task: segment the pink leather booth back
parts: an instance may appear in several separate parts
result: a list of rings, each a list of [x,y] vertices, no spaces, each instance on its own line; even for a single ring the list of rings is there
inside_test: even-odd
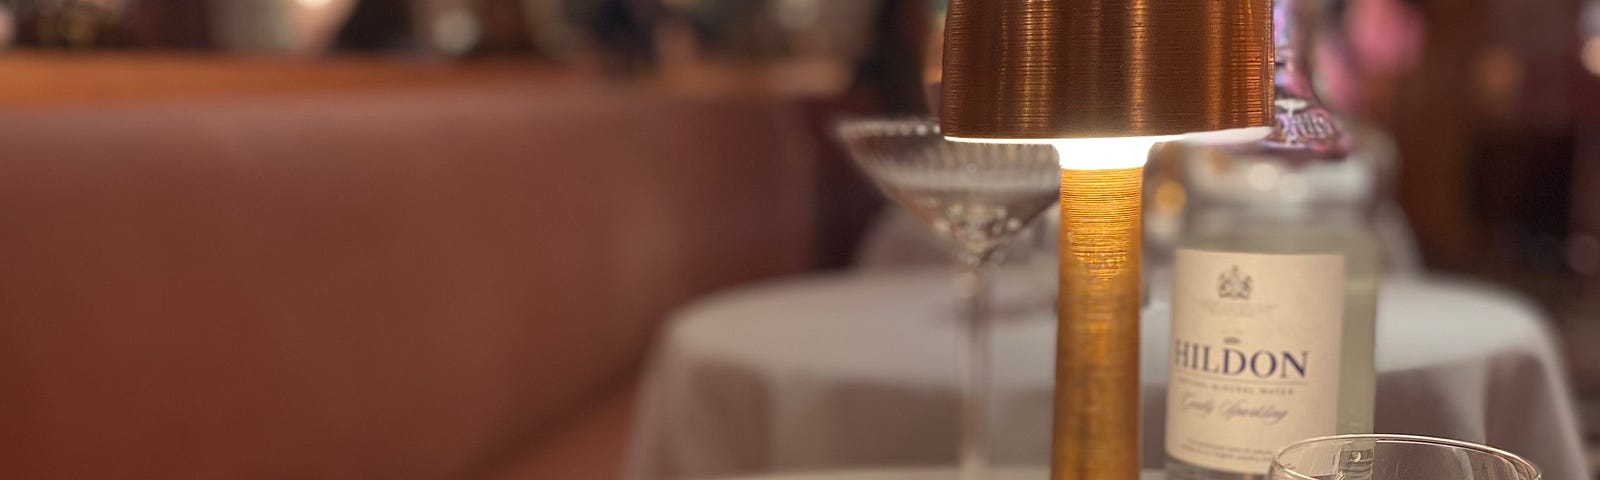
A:
[[[657,321],[668,308],[717,287],[811,267],[811,166],[793,109],[774,99],[687,99],[595,87],[543,91],[506,84],[499,87],[394,89],[380,92],[282,95],[243,99],[0,110],[0,469],[3,478],[456,478],[475,475],[613,382],[626,381]]]

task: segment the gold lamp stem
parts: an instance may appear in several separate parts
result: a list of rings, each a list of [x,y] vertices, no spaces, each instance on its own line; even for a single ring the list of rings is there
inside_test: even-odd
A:
[[[1141,195],[1143,167],[1106,170],[1062,170],[1060,263],[1056,379],[1052,480],[1136,480],[1139,474],[1139,360]]]

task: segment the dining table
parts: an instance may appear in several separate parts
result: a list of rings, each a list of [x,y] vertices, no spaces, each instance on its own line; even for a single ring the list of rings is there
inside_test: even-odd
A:
[[[626,477],[634,480],[690,478],[894,467],[947,467],[956,462],[960,384],[956,360],[964,328],[955,311],[948,269],[909,268],[895,271],[851,271],[805,275],[723,291],[682,308],[671,317],[650,356],[641,387]],[[1388,278],[1381,283],[1376,336],[1376,431],[1424,435],[1483,443],[1523,455],[1541,467],[1549,480],[1589,479],[1572,394],[1548,320],[1531,302],[1504,288],[1464,278],[1410,274]],[[1055,347],[1054,286],[1035,269],[1002,270],[996,291],[991,408],[988,415],[993,463],[1000,469],[1038,469],[1048,465]],[[1142,461],[1145,469],[1162,467],[1171,315],[1164,272],[1152,272],[1141,321]],[[769,477],[775,479],[885,479],[940,477],[881,471],[825,476]]]
[[[717,480],[959,480],[958,472],[954,469],[944,468],[884,468],[873,469],[805,472],[731,477],[724,477]],[[1033,468],[1016,468],[990,472],[986,480],[1045,480],[1049,478],[1048,470]],[[1140,480],[1163,480],[1165,476],[1162,471],[1153,469],[1141,472]]]

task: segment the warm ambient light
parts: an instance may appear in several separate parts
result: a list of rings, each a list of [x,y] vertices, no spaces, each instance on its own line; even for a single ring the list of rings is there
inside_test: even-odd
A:
[[[1103,170],[1137,168],[1145,165],[1152,147],[1157,143],[1178,139],[1178,136],[1144,136],[1136,137],[1096,138],[1059,140],[1051,143],[1057,152],[1061,168],[1065,170]]]
[[[1139,397],[1140,220],[1143,167],[1152,144],[1189,132],[1218,132],[1258,127],[1264,137],[1273,119],[1273,63],[1272,0],[1208,0],[1202,3],[1155,0],[950,0],[945,27],[940,109],[941,132],[956,141],[1055,144],[1061,158],[1061,247],[1051,478],[1055,480],[1130,480],[1140,478]],[[963,461],[963,472],[979,471],[980,466]],[[1209,133],[1199,142],[1228,142]],[[982,477],[970,472],[963,480]]]
[[[1139,478],[1137,426],[1139,422],[1140,263],[1141,204],[1143,168],[1137,164],[1126,168],[1092,169],[1061,168],[1061,241],[1059,245],[1058,318],[1052,456],[1052,480],[1131,480]],[[1151,139],[1129,145],[1116,161],[1142,163],[1145,155],[1131,153],[1134,146],[1150,147]]]
[[[1594,75],[1600,76],[1600,36],[1595,36],[1589,38],[1583,45],[1580,58],[1582,63],[1589,72]]]
[[[1061,168],[1073,170],[1090,170],[1119,169],[1141,167],[1145,164],[1151,147],[1157,143],[1179,139],[1182,136],[1139,136],[1129,137],[1054,139],[1050,140],[1026,139],[977,139],[954,137],[946,137],[949,141],[973,143],[1014,144],[1049,144],[1056,148]]]
[[[947,136],[947,140],[956,142],[1006,144],[1051,144],[1058,153],[1061,168],[1071,170],[1100,170],[1133,168],[1145,166],[1150,150],[1156,143],[1178,140],[1206,144],[1246,143],[1260,140],[1270,133],[1270,127],[1251,127],[1183,135],[1145,136],[1093,138],[1033,139],[984,139]]]
[[[1061,229],[1056,372],[1052,454],[1052,480],[1125,480],[1138,477],[1139,355],[1141,208],[1143,168],[1155,143],[1177,140],[1202,144],[1246,143],[1266,137],[1271,127],[1243,127],[1195,134],[1046,139],[945,137],[958,142],[1021,144],[1049,144],[1057,150],[1061,169]]]

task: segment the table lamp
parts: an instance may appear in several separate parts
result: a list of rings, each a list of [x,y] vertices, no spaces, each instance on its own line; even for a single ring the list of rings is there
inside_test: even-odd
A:
[[[1271,121],[1273,58],[1270,0],[951,0],[946,22],[941,115],[942,130],[950,140],[995,143],[1037,143],[1055,145],[1061,162],[1061,220],[1058,322],[1051,476],[1053,480],[1133,480],[1139,477],[1139,353],[1141,196],[1143,167],[1152,144],[1185,136],[1203,140],[1242,141],[1266,136]]]

